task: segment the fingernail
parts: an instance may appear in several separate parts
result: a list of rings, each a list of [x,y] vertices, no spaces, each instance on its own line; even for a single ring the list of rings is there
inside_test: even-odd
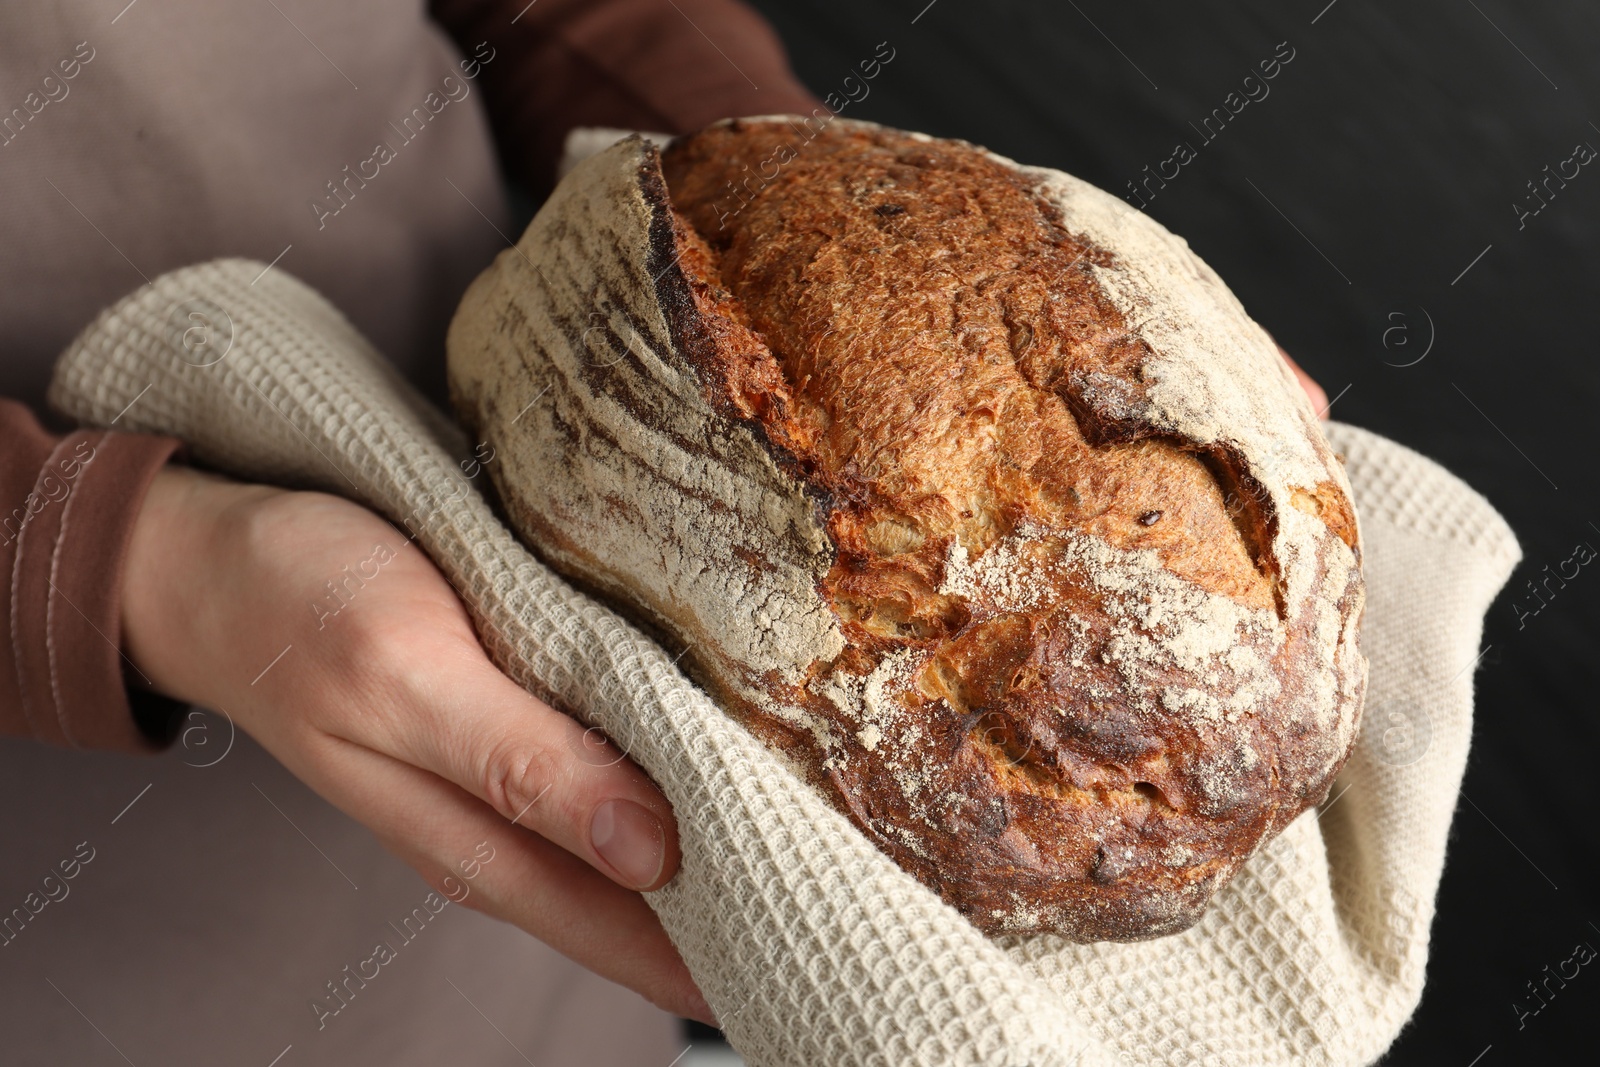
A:
[[[660,821],[650,812],[639,804],[625,800],[610,800],[596,810],[591,823],[591,842],[595,850],[617,873],[625,885],[640,889],[653,884],[660,875],[664,862],[664,833]]]
[[[714,1013],[698,989],[692,989],[689,1001],[685,1008],[688,1017],[703,1023],[711,1027],[720,1029],[720,1025]]]

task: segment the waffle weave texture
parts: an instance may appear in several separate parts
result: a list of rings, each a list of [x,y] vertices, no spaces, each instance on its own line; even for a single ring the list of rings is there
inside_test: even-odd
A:
[[[1485,610],[1521,555],[1512,531],[1481,496],[1425,457],[1358,428],[1331,424],[1328,437],[1345,458],[1362,523],[1368,599],[1361,644],[1371,663],[1368,705],[1357,747],[1323,809],[1308,812],[1253,857],[1197,925],[1181,935],[1135,944],[1071,945],[1049,935],[989,940],[879,852],[836,811],[718,708],[641,631],[546,568],[496,517],[484,496],[488,480],[462,474],[473,442],[413,390],[327,301],[277,267],[224,259],[165,274],[103,313],[59,359],[50,403],[86,424],[171,434],[188,441],[197,461],[237,477],[344,494],[410,530],[460,594],[494,663],[533,693],[608,733],[662,788],[676,809],[684,861],[674,881],[648,897],[738,1050],[753,1067],[1204,1065],[1356,1064],[1374,1061],[1392,1041],[1420,999],[1434,902],[1471,733],[1472,678]]]

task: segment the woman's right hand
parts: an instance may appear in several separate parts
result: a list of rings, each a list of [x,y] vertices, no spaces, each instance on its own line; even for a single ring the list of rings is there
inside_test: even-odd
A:
[[[487,840],[495,858],[479,868],[465,903],[518,926],[605,977],[634,989],[665,1010],[712,1023],[710,1011],[640,891],[657,889],[673,877],[679,858],[673,812],[649,778],[610,744],[520,688],[487,659],[459,597],[422,551],[376,514],[337,496],[243,484],[174,464],[156,475],[133,532],[124,572],[121,613],[124,651],[159,691],[227,714],[311,788],[361,822],[440,891],[459,898],[460,867]]]

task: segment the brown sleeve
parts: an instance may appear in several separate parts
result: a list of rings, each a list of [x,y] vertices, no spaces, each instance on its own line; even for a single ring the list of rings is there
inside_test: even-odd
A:
[[[777,34],[757,13],[735,0],[536,0],[430,0],[430,11],[469,58],[490,58],[477,69],[503,162],[511,173],[540,198],[549,191],[565,136],[574,126],[593,125],[683,133],[724,117],[797,112],[807,114],[823,105],[794,77]]]
[[[120,651],[120,597],[122,568],[133,525],[153,475],[183,446],[173,437],[79,429],[60,438],[45,431],[25,404],[0,398],[0,611],[4,611],[4,641],[0,651],[0,734],[25,736],[80,748],[148,749],[169,738],[184,705],[142,687],[141,677]]]

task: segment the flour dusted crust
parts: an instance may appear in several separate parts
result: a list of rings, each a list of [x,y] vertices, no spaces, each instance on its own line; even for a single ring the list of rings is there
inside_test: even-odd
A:
[[[690,672],[903,866],[989,933],[1050,931],[1078,941],[1139,939],[1183,930],[1252,851],[1326,794],[1356,735],[1367,668],[1356,644],[1362,605],[1358,529],[1343,471],[1270,339],[1184,242],[1116,199],[1060,172],[1024,167],[969,145],[837,119],[822,130],[780,117],[719,124],[657,152],[634,137],[582,163],[464,298],[448,338],[452,397],[462,418],[497,450],[490,470],[511,525],[550,563],[682,643]]]

